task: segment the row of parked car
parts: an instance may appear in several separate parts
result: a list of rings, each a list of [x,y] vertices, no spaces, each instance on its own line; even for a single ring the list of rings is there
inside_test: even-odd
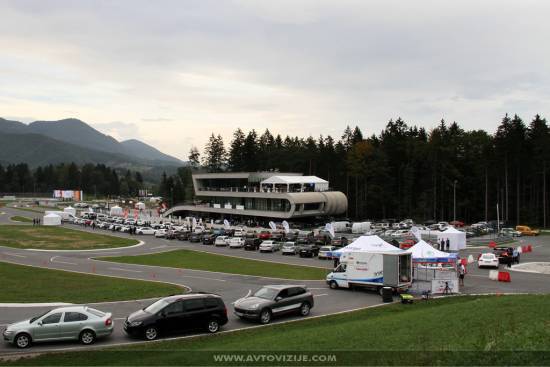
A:
[[[219,295],[207,293],[191,293],[180,295],[173,295],[159,299],[148,306],[129,315],[124,321],[123,328],[128,335],[151,341],[163,336],[168,336],[191,330],[205,330],[210,333],[217,333],[228,321],[227,307]],[[97,339],[111,335],[114,329],[114,322],[111,313],[84,306],[73,306],[54,309],[32,318],[8,325],[3,332],[3,339],[19,348],[28,348],[32,343],[68,340],[78,340],[85,345],[93,344]],[[261,288],[252,295],[237,300],[234,304],[234,314],[241,319],[255,320],[263,324],[269,324],[274,317],[294,313],[307,317],[314,305],[313,295],[306,287],[297,285],[269,285]]]

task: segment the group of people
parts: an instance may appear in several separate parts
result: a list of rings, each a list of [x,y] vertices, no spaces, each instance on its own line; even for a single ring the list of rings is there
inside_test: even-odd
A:
[[[41,219],[37,218],[33,218],[33,226],[36,226],[41,224]]]
[[[449,251],[450,247],[450,242],[449,238],[445,239],[442,238],[438,245],[440,251]]]

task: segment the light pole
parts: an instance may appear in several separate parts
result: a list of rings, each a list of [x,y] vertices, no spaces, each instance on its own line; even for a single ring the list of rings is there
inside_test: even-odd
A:
[[[457,180],[454,180],[453,185],[453,220],[455,223],[456,225],[456,188]]]

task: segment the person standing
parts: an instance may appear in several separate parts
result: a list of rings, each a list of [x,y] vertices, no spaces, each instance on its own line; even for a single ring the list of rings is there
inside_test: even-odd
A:
[[[466,270],[464,264],[460,263],[458,271],[459,275],[459,284],[460,286],[464,286],[464,281]]]
[[[442,238],[439,245],[439,249],[440,251],[444,251],[445,243],[444,239]]]
[[[450,241],[448,237],[446,240],[446,251],[448,252],[450,248]]]

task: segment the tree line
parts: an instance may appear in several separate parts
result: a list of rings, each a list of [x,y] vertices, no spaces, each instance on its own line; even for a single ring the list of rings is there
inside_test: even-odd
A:
[[[41,166],[31,170],[27,164],[21,163],[4,166],[0,165],[0,193],[49,193],[56,189],[83,190],[85,195],[98,197],[117,196],[137,196],[139,190],[145,187],[141,173],[128,170],[121,172],[102,164],[86,164],[79,167],[75,163]]]
[[[183,169],[176,175],[163,178],[162,190],[166,198],[171,186],[171,202],[192,200],[191,169],[211,172],[276,170],[282,172],[301,172],[308,175],[316,175],[329,181],[332,189],[345,192],[349,202],[347,216],[353,219],[413,218],[418,221],[435,220],[460,220],[470,223],[483,220],[493,220],[497,218],[496,208],[498,203],[501,219],[511,224],[522,223],[546,226],[548,188],[546,184],[546,175],[550,152],[550,133],[546,119],[536,115],[527,125],[517,114],[512,117],[506,114],[493,135],[481,130],[466,131],[455,122],[448,124],[443,120],[431,130],[409,125],[402,119],[390,120],[378,135],[365,136],[359,127],[347,127],[340,138],[325,136],[303,138],[277,135],[273,136],[268,129],[260,135],[254,130],[245,132],[237,128],[227,148],[220,135],[211,135],[201,155],[197,148],[192,148],[189,157],[190,167]]]

